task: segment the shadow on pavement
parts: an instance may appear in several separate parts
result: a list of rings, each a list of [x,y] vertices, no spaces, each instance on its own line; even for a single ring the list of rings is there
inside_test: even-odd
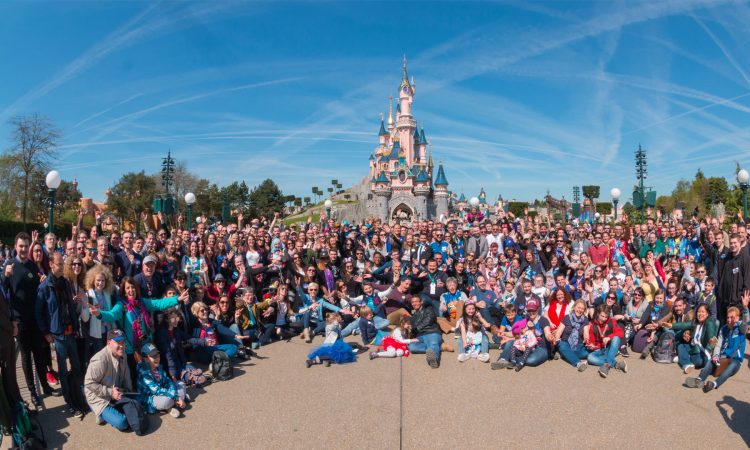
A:
[[[717,401],[716,405],[718,409],[729,428],[740,436],[748,447],[750,447],[750,403],[738,400],[732,396],[725,396],[722,400]],[[728,409],[730,407],[732,411],[730,416]]]
[[[70,421],[78,420],[71,415],[61,412],[68,406],[64,404],[63,405],[51,408],[46,408],[39,412],[37,417],[43,428],[44,434],[47,444],[47,448],[62,448],[67,441],[70,435],[67,431],[60,431],[67,428]]]

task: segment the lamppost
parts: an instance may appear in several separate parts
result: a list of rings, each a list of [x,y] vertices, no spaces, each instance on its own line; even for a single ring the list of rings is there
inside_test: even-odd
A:
[[[59,172],[55,170],[51,170],[47,175],[45,181],[48,188],[49,217],[48,222],[48,227],[47,231],[48,233],[52,232],[53,228],[53,218],[55,202],[55,197],[56,191],[59,187],[61,183],[61,178]]]
[[[612,188],[611,193],[612,200],[614,207],[614,220],[616,223],[617,219],[617,215],[618,211],[617,211],[619,199],[621,194],[621,192],[618,188],[614,187],[616,188]]]
[[[747,221],[748,208],[747,195],[748,187],[748,183],[750,180],[750,175],[747,170],[741,169],[737,174],[737,180],[743,192],[743,218]]]
[[[601,216],[599,212],[596,212],[594,216],[595,218],[595,223],[599,224],[599,220]]]
[[[187,208],[187,221],[188,227],[192,227],[192,206],[196,201],[196,197],[194,193],[190,192],[185,194],[184,198]]]
[[[333,203],[330,199],[326,199],[324,203],[324,205],[326,209],[326,215],[328,219],[331,219],[331,210]]]

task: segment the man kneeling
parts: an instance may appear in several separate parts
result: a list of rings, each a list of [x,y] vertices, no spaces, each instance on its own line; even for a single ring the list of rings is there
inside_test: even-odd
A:
[[[87,403],[96,416],[99,424],[108,423],[122,432],[131,429],[138,435],[143,435],[147,424],[144,419],[144,415],[139,402],[130,396],[135,394],[131,380],[130,373],[125,355],[125,334],[120,330],[109,330],[107,337],[107,345],[91,358],[85,377],[84,387]]]

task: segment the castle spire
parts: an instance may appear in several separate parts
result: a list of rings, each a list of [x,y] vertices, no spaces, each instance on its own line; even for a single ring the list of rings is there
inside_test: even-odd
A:
[[[429,147],[429,153],[428,166],[430,169],[430,173],[432,170],[432,169],[434,166],[432,155],[432,148],[431,141],[428,140],[427,142]]]
[[[407,61],[405,53],[403,57],[402,79],[401,88],[408,87],[410,87],[408,74],[407,71]]]
[[[387,134],[386,130],[385,130],[383,114],[381,112],[380,116],[381,120],[380,129],[378,135],[379,136],[386,136]]]

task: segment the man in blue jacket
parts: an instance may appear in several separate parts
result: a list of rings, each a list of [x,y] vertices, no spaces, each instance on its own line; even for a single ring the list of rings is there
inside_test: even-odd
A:
[[[75,417],[81,417],[85,414],[82,410],[83,406],[75,403],[73,389],[80,389],[81,377],[81,367],[77,352],[75,337],[78,330],[77,312],[70,284],[63,274],[64,267],[63,256],[58,253],[53,253],[51,260],[51,273],[39,287],[37,295],[36,313],[38,326],[45,339],[55,348],[60,382],[64,399]],[[72,377],[68,374],[67,359],[70,359],[70,366],[72,373]]]

